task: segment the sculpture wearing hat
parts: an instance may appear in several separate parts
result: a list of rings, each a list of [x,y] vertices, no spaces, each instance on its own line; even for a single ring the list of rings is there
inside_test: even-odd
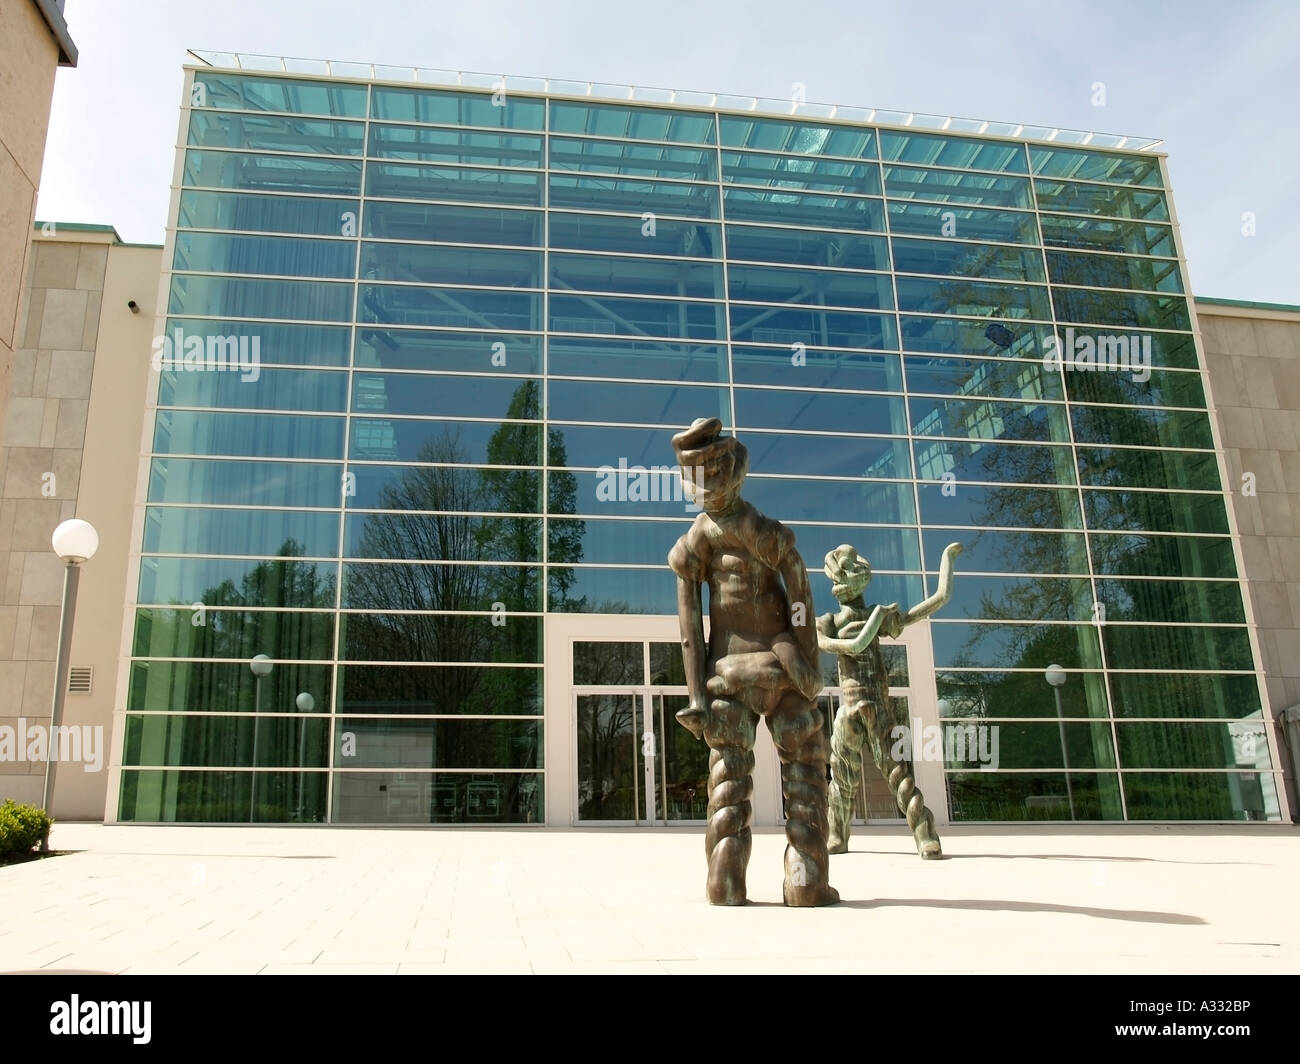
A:
[[[678,578],[678,610],[690,704],[676,719],[710,746],[707,898],[712,904],[737,905],[746,903],[746,869],[751,847],[753,750],[759,718],[766,720],[780,757],[787,818],[783,897],[787,906],[833,905],[840,897],[829,884],[826,806],[827,746],[822,715],[815,700],[823,684],[809,581],[792,532],[739,498],[748,463],[746,449],[733,437],[722,437],[719,419],[699,419],[673,439],[686,492],[703,510],[669,553],[668,562]],[[710,638],[704,638],[702,588],[709,587]]]
[[[833,726],[831,763],[832,775],[828,797],[829,853],[846,853],[855,794],[862,776],[862,747],[869,742],[874,762],[888,783],[914,835],[919,855],[926,860],[943,856],[931,812],[925,805],[909,763],[897,755],[893,734],[895,722],[890,709],[888,676],[879,645],[880,634],[896,639],[905,627],[929,616],[947,602],[952,592],[953,558],[963,550],[959,543],[952,543],[942,553],[937,593],[903,613],[895,603],[867,608],[863,595],[871,577],[870,566],[851,545],[841,545],[825,556],[825,571],[841,609],[817,618],[818,648],[838,655],[842,704]]]

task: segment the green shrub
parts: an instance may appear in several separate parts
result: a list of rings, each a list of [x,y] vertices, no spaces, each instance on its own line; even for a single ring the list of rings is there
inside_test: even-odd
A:
[[[45,811],[33,805],[19,805],[9,798],[0,807],[0,856],[11,854],[28,854],[46,840],[53,822]]]

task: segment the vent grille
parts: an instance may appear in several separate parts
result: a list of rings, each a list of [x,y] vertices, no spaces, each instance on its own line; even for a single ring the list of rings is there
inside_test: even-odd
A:
[[[93,666],[72,666],[69,673],[68,692],[89,694],[92,690],[93,680]]]

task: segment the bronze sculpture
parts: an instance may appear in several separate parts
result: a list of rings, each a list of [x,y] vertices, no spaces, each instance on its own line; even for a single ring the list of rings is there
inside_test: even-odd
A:
[[[831,765],[832,777],[828,793],[829,853],[847,853],[854,798],[862,773],[862,747],[869,742],[875,764],[888,783],[914,835],[919,854],[924,860],[943,857],[933,817],[916,785],[911,765],[899,755],[892,733],[896,724],[890,711],[888,675],[879,646],[880,634],[896,639],[905,627],[933,614],[951,597],[953,559],[963,548],[955,542],[943,551],[937,593],[903,613],[896,602],[867,609],[863,594],[872,576],[869,564],[849,545],[841,545],[825,556],[825,570],[841,609],[817,618],[818,648],[838,655],[842,705],[833,725]]]
[[[679,722],[710,745],[708,826],[705,843],[708,857],[707,898],[714,905],[746,904],[746,869],[751,847],[753,749],[759,717],[764,718],[778,750],[787,813],[783,897],[787,906],[833,905],[840,897],[830,885],[827,840],[827,747],[822,714],[814,700],[823,686],[807,572],[795,546],[793,533],[739,498],[748,463],[747,450],[733,437],[722,437],[719,419],[699,419],[671,440],[683,473],[683,487],[702,511],[669,553],[669,563],[678,578],[678,608],[690,705],[676,715]],[[710,639],[705,644],[701,591],[709,586]]]

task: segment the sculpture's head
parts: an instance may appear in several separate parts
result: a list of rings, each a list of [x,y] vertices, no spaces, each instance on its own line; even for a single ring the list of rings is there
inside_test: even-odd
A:
[[[871,579],[871,568],[867,561],[859,556],[855,548],[844,543],[825,555],[824,573],[832,580],[832,591],[836,599],[842,603],[847,603],[855,599],[863,593]]]
[[[747,449],[735,437],[722,437],[722,422],[717,418],[701,418],[694,421],[690,428],[674,436],[671,442],[677,455],[685,495],[708,513],[721,513],[729,509],[737,498],[748,468]]]

